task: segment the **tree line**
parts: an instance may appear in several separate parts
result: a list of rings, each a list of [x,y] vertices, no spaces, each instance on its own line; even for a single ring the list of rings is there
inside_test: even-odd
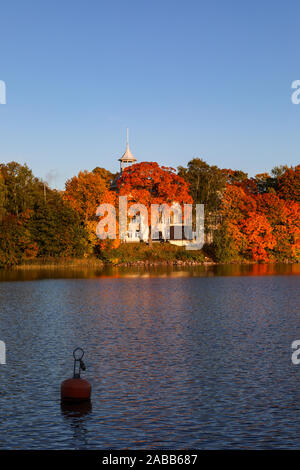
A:
[[[299,261],[300,249],[300,165],[291,168],[286,165],[273,168],[270,173],[259,174],[251,178],[243,171],[219,168],[195,157],[186,167],[181,166],[176,169],[161,167],[155,162],[139,163],[127,168],[118,178],[108,170],[98,167],[91,171],[83,171],[67,181],[63,191],[51,189],[47,183],[34,176],[28,166],[14,162],[0,164],[0,267],[7,267],[36,259],[63,258],[103,257],[104,251],[118,249],[119,240],[101,241],[96,237],[96,226],[99,221],[96,215],[96,209],[103,201],[115,204],[118,194],[131,194],[133,201],[145,204],[171,202],[175,199],[181,204],[191,202],[205,204],[205,229],[209,243],[203,249],[208,256],[218,262],[251,261],[265,262],[272,261]],[[110,184],[116,178],[117,191],[111,191]]]

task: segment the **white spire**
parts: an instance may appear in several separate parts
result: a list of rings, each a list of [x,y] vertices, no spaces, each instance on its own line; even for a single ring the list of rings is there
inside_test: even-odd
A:
[[[136,160],[132,153],[131,152],[129,145],[129,130],[127,127],[126,134],[126,150],[125,152],[119,160],[121,163],[121,169],[129,164],[136,162]]]

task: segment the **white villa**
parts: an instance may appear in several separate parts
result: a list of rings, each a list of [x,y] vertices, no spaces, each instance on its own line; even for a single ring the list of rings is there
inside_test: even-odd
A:
[[[167,219],[162,212],[160,220],[158,226],[158,239],[152,242],[163,242],[168,241],[173,244],[182,246],[190,242],[184,238],[183,223],[181,217],[181,209],[179,203],[174,203]],[[147,224],[144,223],[143,216],[138,215],[131,218],[128,228],[126,237],[123,242],[148,242],[149,229]],[[112,182],[110,188],[115,191],[117,190],[117,181],[125,168],[137,162],[130,149],[129,144],[128,128],[127,131],[126,150],[120,159],[119,157],[120,165],[120,172]]]

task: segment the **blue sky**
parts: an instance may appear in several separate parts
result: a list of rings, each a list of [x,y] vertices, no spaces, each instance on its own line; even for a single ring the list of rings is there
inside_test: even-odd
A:
[[[125,150],[126,127],[130,128],[131,150],[139,161],[154,161],[170,166],[186,165],[191,158],[198,157],[224,168],[242,169],[251,175],[269,170],[277,164],[299,164],[300,106],[291,103],[291,82],[300,78],[299,29],[300,7],[296,1],[274,1],[129,0],[101,0],[21,1],[11,0],[0,5],[0,78],[7,84],[7,105],[0,105],[0,161],[26,162],[38,176],[49,179],[52,186],[63,188],[65,180],[82,170],[102,166],[113,171],[118,171],[118,159]]]

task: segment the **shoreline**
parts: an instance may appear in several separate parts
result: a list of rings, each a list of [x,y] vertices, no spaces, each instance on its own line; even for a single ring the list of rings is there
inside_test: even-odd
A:
[[[88,269],[101,269],[117,267],[135,268],[164,267],[176,267],[209,266],[222,266],[263,265],[298,264],[300,261],[285,260],[280,262],[275,262],[259,263],[246,260],[227,263],[216,262],[208,259],[204,261],[186,260],[140,260],[129,262],[123,262],[113,263],[94,258],[86,259],[78,259],[66,259],[52,260],[48,259],[43,261],[32,261],[8,267],[1,267],[0,271],[8,270],[12,271],[42,269],[79,269],[83,268]]]

